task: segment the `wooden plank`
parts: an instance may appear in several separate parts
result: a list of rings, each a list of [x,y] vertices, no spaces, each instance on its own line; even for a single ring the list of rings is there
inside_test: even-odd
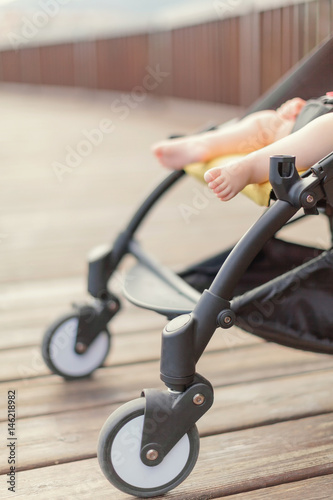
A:
[[[330,35],[331,31],[330,13],[331,5],[331,0],[320,0],[318,7],[319,14],[318,25],[318,31],[317,42],[318,44],[322,42]]]
[[[195,98],[200,100],[201,95],[203,100],[211,101],[211,96],[209,90],[209,80],[207,77],[207,68],[209,64],[209,56],[210,52],[205,31],[205,25],[196,25],[193,30],[193,41],[192,52],[196,53],[197,60],[197,64],[193,66],[194,76]],[[209,65],[208,74],[211,69]]]
[[[51,85],[65,85],[70,86],[74,85],[74,58],[73,54],[74,50],[74,44],[70,43],[61,44],[52,46],[44,46],[40,48],[40,65],[41,83]]]
[[[330,414],[329,415],[288,422],[216,436],[202,438],[200,455],[197,465],[187,480],[176,489],[168,494],[168,499],[191,500],[207,498],[215,498],[278,485],[283,483],[304,480],[318,476],[333,474],[333,422]],[[81,500],[87,499],[112,496],[112,500],[129,499],[128,495],[121,493],[106,481],[99,469],[96,458],[21,472],[18,476],[19,489],[15,497],[27,499],[37,496],[40,500],[62,498],[73,499],[80,495]],[[3,499],[12,498],[12,492],[4,492]]]
[[[207,475],[196,469],[192,478],[193,484],[197,478],[195,493],[200,499],[200,494],[207,490],[212,497],[226,495],[242,491],[246,491],[292,481],[306,479],[310,477],[332,473],[333,469],[333,438],[332,429],[333,423],[330,415],[295,421],[286,422],[270,426],[217,436],[207,438],[207,442],[202,440],[201,464]],[[184,484],[176,494],[183,494],[184,499],[190,498],[189,491],[190,485]]]
[[[330,395],[333,379],[333,373],[331,369],[322,371],[288,376],[270,380],[263,379],[247,383],[247,382],[226,387],[217,387],[215,391],[213,408],[199,421],[198,427],[202,435],[223,433],[243,429],[249,427],[255,427],[292,419],[297,419],[326,413],[333,412],[333,400]]]
[[[183,97],[187,97],[191,99],[197,99],[197,95],[196,90],[197,84],[195,76],[197,63],[196,56],[194,49],[195,44],[196,28],[193,31],[192,27],[184,27],[182,30],[182,37],[184,45],[182,55],[182,59],[179,59],[180,78],[185,80],[183,84],[184,92]]]
[[[306,31],[307,19],[307,15],[306,4],[302,3],[297,5],[297,17],[299,28],[298,32],[299,40],[299,57],[300,59],[304,57],[307,53],[307,35]]]
[[[2,80],[5,82],[21,82],[21,75],[20,58],[21,50],[7,50],[2,52]]]
[[[288,373],[295,373],[331,367],[333,363],[333,357],[289,349],[272,344],[263,343],[246,345],[248,335],[243,336],[243,332],[238,330],[236,334],[222,332],[222,349],[217,352],[213,351],[210,355],[211,363],[216,363],[220,370],[213,371],[215,380],[223,383],[225,377],[230,380],[246,377],[252,378],[266,376],[278,376]],[[50,374],[49,369],[44,365],[39,346],[22,349],[10,349],[0,352],[0,381],[10,381],[26,380]],[[129,337],[115,337],[115,342],[119,343],[119,350],[115,344],[104,364],[107,368],[115,364],[127,364],[145,361],[160,360],[160,335],[153,331],[150,337],[151,347],[141,340],[140,334]],[[206,369],[206,361],[200,360],[198,366],[198,370]],[[106,368],[102,368],[100,372],[105,372]]]
[[[319,0],[318,0],[307,3],[308,13],[308,26],[306,30],[307,34],[308,52],[314,49],[319,43],[319,23],[320,17],[319,4]]]
[[[219,25],[219,21],[214,21],[210,23],[209,30],[209,39],[211,48],[210,53],[210,59],[213,70],[210,71],[210,84],[211,84],[213,100],[216,102],[220,102],[221,101],[220,97],[223,77],[223,65],[220,56],[220,44]]]
[[[260,80],[261,82],[260,89],[262,95],[271,85],[271,81],[270,77],[272,61],[272,39],[271,41],[272,33],[272,13],[269,11],[265,11],[260,13],[260,31],[261,35],[260,44],[260,51],[261,55],[260,62]]]
[[[263,487],[254,491],[247,492],[229,496],[227,498],[229,500],[279,500],[283,499],[294,500],[329,500],[332,496],[333,475],[325,475],[317,477],[295,482],[267,488]],[[221,500],[226,498],[225,496],[219,497],[215,500]]]
[[[20,395],[20,417],[24,418],[33,416],[72,410],[79,408],[90,408],[96,405],[117,403],[125,401],[138,396],[144,387],[164,387],[159,378],[159,361],[154,361],[129,365],[110,366],[96,371],[91,379],[66,383],[58,376],[44,376],[45,368],[43,361],[37,357],[30,360],[30,364],[20,366],[21,373],[24,369],[25,379],[14,381],[5,381],[0,384],[0,391],[5,393],[9,387],[18,391]],[[237,348],[204,354],[198,365],[198,371],[211,381],[214,387],[232,385],[245,382],[249,383],[258,380],[282,377],[332,368],[333,360],[328,356],[323,356],[290,350],[281,347],[263,343],[257,345]],[[5,399],[0,400],[0,413],[5,411]]]
[[[239,31],[240,41],[239,40],[240,46],[239,69],[240,75],[240,101],[243,106],[248,106],[259,98],[261,81],[260,77],[261,71],[261,62],[260,31],[259,27],[260,21],[260,15],[258,12],[254,12],[240,17],[239,21],[240,25]]]
[[[164,79],[161,83],[154,88],[146,89],[155,95],[163,95],[169,96],[173,94],[173,71],[172,48],[172,31],[157,31],[148,35],[149,39],[148,43],[149,53],[149,65],[154,68],[159,65],[162,71],[169,73],[169,76]],[[152,86],[150,82],[150,86]]]
[[[40,344],[43,333],[51,324],[63,315],[74,311],[70,305],[74,302],[78,303],[90,301],[86,293],[84,284],[85,278],[75,277],[45,282],[41,281],[16,283],[8,283],[2,286],[2,296],[0,320],[0,330],[8,334],[0,336],[0,349],[6,349],[21,346],[35,346]],[[163,316],[136,307],[122,300],[122,309],[109,325],[113,335],[138,332],[155,329],[158,334],[167,322]],[[115,293],[119,293],[122,278],[119,272],[119,282],[113,289]]]
[[[298,419],[315,415],[333,412],[333,400],[329,397],[333,381],[333,370],[316,373],[252,383],[245,383],[216,389],[213,407],[209,411],[197,424],[201,436],[213,435],[290,420]],[[19,439],[19,470],[49,466],[56,463],[64,463],[94,456],[96,452],[96,443],[100,429],[108,417],[119,405],[104,405],[96,404],[93,408],[81,409],[49,415],[21,419],[17,420],[17,431]],[[7,421],[0,424],[0,432],[6,433]],[[0,466],[0,474],[5,473],[7,465],[4,461]],[[17,411],[20,416],[20,391],[17,398]],[[80,423],[84,421],[84,426]]]
[[[41,417],[30,418],[16,421],[16,433],[18,441],[18,463],[17,470],[36,469],[62,463],[72,462],[96,456],[96,445],[101,428],[108,417],[119,405],[104,406],[78,412],[74,411],[62,414],[57,414]],[[0,474],[6,474],[8,467],[7,461],[3,460],[0,466]],[[0,424],[1,433],[6,436],[7,424]]]
[[[229,38],[230,64],[229,76],[230,80],[230,98],[228,103],[234,105],[240,103],[240,71],[239,67],[240,53],[240,26],[239,17],[230,18],[229,22],[230,26],[229,30]]]
[[[292,36],[291,55],[292,65],[294,65],[299,61],[301,57],[300,52],[300,37],[299,32],[301,29],[299,19],[299,10],[298,5],[294,5],[290,8],[292,8],[292,14],[293,22],[291,27],[292,31]]]
[[[96,43],[95,41],[89,40],[90,41],[75,42],[73,49],[74,73],[74,82],[76,86],[81,87],[96,88],[98,87],[97,78],[97,72]]]
[[[231,24],[230,19],[221,19],[221,49],[223,52],[223,81],[222,85],[223,89],[223,102],[230,103],[231,97],[231,88],[234,83],[231,76],[232,58],[232,53],[230,44],[231,36]]]
[[[203,25],[202,29],[203,29],[205,44],[206,55],[203,60],[207,62],[206,63],[203,68],[202,74],[203,78],[203,83],[202,88],[210,101],[215,102],[217,101],[216,88],[216,64],[215,66],[217,44],[216,27],[216,22],[210,22]]]
[[[147,66],[149,63],[149,49],[148,42],[150,37],[146,34],[138,34],[125,38],[126,42],[126,51],[124,54],[124,59],[121,67],[125,70],[123,77],[122,86],[117,88],[131,93],[136,86],[143,86],[144,78],[147,73]],[[117,71],[119,71],[119,67],[117,67]]]
[[[99,40],[96,40],[96,71],[97,89],[103,89],[108,88],[109,84],[109,78],[110,64],[105,64],[105,61],[108,61],[107,54],[107,48],[108,42],[103,39]]]
[[[160,344],[162,331],[168,320],[162,316],[132,307],[128,307],[123,313],[123,318],[119,316],[109,323],[108,328],[112,337],[111,352],[105,365],[145,361],[160,358]],[[32,316],[24,311],[21,312],[22,322],[26,321],[29,327],[14,329],[6,329],[6,323],[0,322],[3,331],[11,332],[0,343],[0,364],[2,363],[0,370],[0,379],[16,379],[21,374],[25,378],[31,376],[39,376],[49,373],[42,360],[40,352],[44,333],[54,320],[58,321],[65,312],[74,313],[74,309],[67,308],[61,311],[57,320],[53,309],[43,309],[42,316],[38,316],[35,327],[33,327]],[[207,349],[209,351],[228,349],[232,346],[251,345],[262,341],[261,340],[234,327],[231,331],[215,334]],[[41,318],[46,321],[41,324]],[[10,320],[11,314],[6,316]],[[50,313],[47,318],[46,312]]]
[[[162,326],[158,329],[154,329],[150,331],[139,331],[135,334],[135,330],[128,334],[117,335],[113,337],[110,352],[104,364],[106,367],[110,366],[160,360],[161,338]],[[50,375],[50,371],[44,362],[41,353],[41,349],[42,337],[37,345],[21,347],[13,349],[5,349],[0,352],[0,380],[5,381],[35,378],[46,375]],[[235,328],[234,330],[221,334],[216,334],[209,344],[205,352],[220,352],[224,350],[228,352],[233,348],[251,346],[262,342],[260,339],[245,333]]]
[[[0,341],[0,349],[8,349],[37,346],[38,347],[41,343],[43,335],[47,328],[65,314],[74,312],[68,305],[64,306],[59,305],[54,307],[47,307],[43,308],[39,311],[21,311],[19,316],[16,320],[16,326],[10,324],[10,313],[4,314],[3,321],[0,322],[0,330],[8,335],[3,335]],[[146,333],[159,335],[167,322],[165,318],[153,314],[147,315],[141,310],[136,311],[130,310],[128,312],[122,311],[123,315],[114,318],[108,326],[113,336],[128,334],[142,335]]]
[[[267,69],[267,77],[269,82],[269,86],[272,86],[282,75],[282,39],[283,35],[282,18],[282,12],[280,8],[271,10],[271,34],[270,32],[271,39],[270,43],[271,51],[269,55],[270,59],[270,65]]]
[[[280,77],[287,72],[293,65],[292,60],[292,56],[293,30],[292,28],[293,24],[293,10],[292,6],[289,6],[281,8],[281,73]]]
[[[47,375],[50,375],[50,371],[44,362],[41,353],[41,346],[18,349],[1,351],[0,356],[1,369],[0,370],[0,377],[2,381],[12,381],[22,379],[26,380]],[[127,363],[151,361],[159,359],[160,349],[160,336],[153,332],[148,337],[144,335],[142,341],[140,336],[123,339],[125,342],[115,340],[115,344],[105,363],[107,365],[113,364],[115,356],[121,363],[121,359]],[[149,342],[148,346],[144,343],[148,340]],[[123,351],[120,350],[123,343]]]
[[[40,53],[38,47],[34,47],[32,48],[25,48],[20,51],[21,57],[21,62],[20,60],[21,68],[21,73],[22,81],[28,83],[32,83],[36,84],[40,83],[41,76],[40,73]]]

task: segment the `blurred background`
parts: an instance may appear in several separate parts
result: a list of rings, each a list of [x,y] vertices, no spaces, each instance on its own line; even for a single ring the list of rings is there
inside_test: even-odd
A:
[[[148,91],[156,95],[186,98],[244,106],[248,106],[279,79],[282,75],[330,34],[333,21],[333,0],[327,0],[189,0],[93,0],[0,0],[0,81],[69,86],[127,91],[143,83],[147,66],[154,68],[158,65],[162,71],[170,73],[169,77]]]
[[[333,23],[333,0],[89,0],[0,0],[0,256],[0,275],[2,283],[74,277],[84,278],[86,271],[85,254],[95,245],[112,240],[135,210],[139,202],[167,173],[150,153],[151,144],[173,133],[190,133],[208,125],[220,123],[239,116],[290,69],[331,35]],[[144,227],[145,245],[165,263],[178,266],[185,263],[177,245],[160,244],[169,234],[189,250],[188,262],[205,257],[236,241],[259,215],[258,207],[242,196],[225,205],[208,195],[204,185],[190,180],[177,187],[150,218],[150,224]],[[226,227],[216,237],[216,228],[220,223],[222,210]],[[332,74],[333,62],[330,52],[325,61]],[[300,238],[310,239],[310,232],[300,230]],[[312,77],[317,81],[324,76],[319,72]],[[328,84],[325,74],[324,90]]]

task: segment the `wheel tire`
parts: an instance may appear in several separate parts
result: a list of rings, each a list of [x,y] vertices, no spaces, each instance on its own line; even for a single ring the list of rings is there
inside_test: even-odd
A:
[[[199,434],[195,425],[181,438],[160,464],[152,467],[147,466],[141,461],[140,454],[141,439],[144,419],[145,399],[139,398],[124,405],[114,412],[105,423],[101,431],[98,444],[98,457],[101,469],[108,480],[121,491],[139,497],[151,497],[163,494],[179,485],[189,475],[196,463],[199,451]]]
[[[106,329],[101,332],[83,354],[76,353],[75,348],[75,344],[79,318],[78,314],[70,313],[60,318],[48,328],[43,338],[42,345],[42,355],[45,362],[51,371],[69,380],[85,378],[92,374],[98,368],[102,365],[110,349],[110,332]]]

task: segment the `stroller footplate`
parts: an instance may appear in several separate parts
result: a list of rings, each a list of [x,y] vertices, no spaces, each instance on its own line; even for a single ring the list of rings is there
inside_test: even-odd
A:
[[[124,296],[131,302],[141,307],[153,310],[164,315],[169,318],[192,311],[200,298],[201,294],[182,279],[174,273],[157,262],[143,252],[138,244],[132,242],[129,248],[131,253],[137,257],[138,261],[130,270],[125,277],[123,291]]]

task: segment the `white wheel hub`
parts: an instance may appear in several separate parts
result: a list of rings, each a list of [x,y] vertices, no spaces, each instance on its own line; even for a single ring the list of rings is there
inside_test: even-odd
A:
[[[55,368],[60,372],[68,376],[79,377],[88,374],[101,365],[106,355],[109,348],[109,337],[107,332],[103,331],[94,340],[85,353],[81,354],[77,354],[75,350],[75,344],[78,325],[79,321],[77,317],[72,317],[62,323],[55,331],[50,341],[49,352],[50,358]]]
[[[140,455],[141,439],[143,431],[144,415],[135,418],[124,425],[117,434],[113,441],[111,448],[111,462],[115,471],[122,480],[133,487],[149,489],[159,487],[168,483],[176,478],[184,468],[188,460],[190,452],[190,442],[187,434],[184,435],[167,455],[160,464],[152,467],[146,466],[141,460]]]

